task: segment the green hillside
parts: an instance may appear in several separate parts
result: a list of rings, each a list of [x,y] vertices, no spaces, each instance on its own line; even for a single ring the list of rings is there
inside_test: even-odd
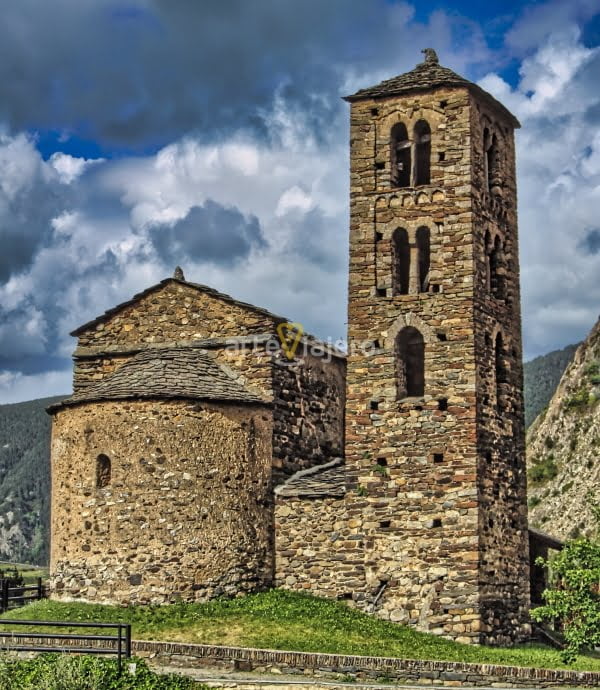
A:
[[[49,556],[49,509],[50,487],[49,455],[50,439],[50,418],[45,411],[46,406],[62,398],[54,397],[7,405],[0,405],[0,561],[7,561],[46,564]]]
[[[579,344],[569,345],[560,350],[553,351],[524,363],[525,425],[529,426],[548,404],[558,385],[562,375],[568,365],[571,361]]]

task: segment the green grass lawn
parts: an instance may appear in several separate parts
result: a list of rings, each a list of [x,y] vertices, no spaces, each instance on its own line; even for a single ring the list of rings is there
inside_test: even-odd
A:
[[[600,656],[582,656],[570,667],[562,663],[558,652],[540,645],[530,645],[507,649],[462,645],[431,635],[417,632],[409,628],[377,619],[349,608],[345,604],[281,590],[272,591],[231,600],[218,600],[203,604],[176,604],[161,606],[137,606],[128,608],[88,604],[40,601],[2,615],[1,619],[119,622],[132,622],[134,637],[138,639],[203,643],[287,650],[424,659],[600,671]]]
[[[33,583],[40,577],[45,580],[48,576],[48,568],[41,567],[29,564],[16,563],[0,561],[0,571],[11,572],[16,568],[23,577],[26,584]]]

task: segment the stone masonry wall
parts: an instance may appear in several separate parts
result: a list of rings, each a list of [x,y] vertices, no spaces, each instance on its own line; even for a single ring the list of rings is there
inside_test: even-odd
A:
[[[83,387],[99,380],[114,370],[113,360],[122,358],[124,351],[134,352],[150,344],[198,341],[209,338],[235,337],[274,332],[274,318],[263,313],[220,298],[181,282],[172,280],[127,306],[112,316],[79,334],[74,375],[74,391],[79,390]]]
[[[473,187],[472,193],[477,222],[474,230],[476,269],[474,290],[477,367],[478,465],[480,557],[479,573],[482,626],[488,642],[507,643],[519,629],[524,637],[528,632],[529,570],[525,444],[521,328],[514,136],[511,126],[490,108],[473,101],[472,136]],[[493,183],[488,190],[484,162],[484,127],[497,136],[498,150],[493,173]],[[490,243],[500,240],[502,251],[496,267],[490,267]],[[495,343],[499,332],[502,338],[501,372],[496,371]]]
[[[197,600],[259,589],[272,584],[272,562],[271,411],[262,407],[204,404],[181,401],[125,401],[84,404],[55,412],[52,446],[52,507],[51,590],[53,598],[125,604],[134,603],[163,603],[178,599]],[[100,453],[111,459],[111,482],[104,488],[96,488],[96,459]]]
[[[322,464],[336,457],[344,456],[345,360],[340,357],[314,354],[308,346],[292,362],[281,356],[274,359],[272,370],[274,405],[273,409],[274,431],[273,446],[276,481],[304,468],[317,464]]]
[[[426,630],[468,642],[480,641],[478,573],[478,532],[475,351],[473,337],[473,247],[470,190],[471,162],[470,158],[471,114],[468,91],[440,89],[433,92],[375,101],[359,101],[351,107],[351,195],[348,382],[346,416],[346,458],[351,474],[355,475],[360,496],[348,494],[348,518],[355,521],[365,545],[365,588],[371,592],[383,587],[378,613]],[[390,182],[390,131],[395,122],[404,121],[410,134],[419,119],[425,119],[431,127],[431,184],[416,188],[393,188]],[[411,295],[392,294],[392,234],[397,227],[406,229],[414,251],[416,230],[423,225],[429,228],[431,241],[428,292],[417,293],[415,281],[411,279]],[[425,341],[425,397],[399,399],[396,381],[395,337],[407,325],[418,329]],[[375,353],[363,354],[365,340],[374,344]],[[361,504],[368,503],[368,520]]]

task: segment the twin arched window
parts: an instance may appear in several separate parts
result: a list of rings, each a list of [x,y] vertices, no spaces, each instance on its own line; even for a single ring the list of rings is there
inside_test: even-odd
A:
[[[427,292],[429,287],[430,255],[430,231],[428,227],[422,225],[416,231],[414,248],[410,243],[408,232],[403,228],[398,228],[394,231],[392,239],[393,249],[393,294],[408,294],[414,292]],[[411,272],[412,259],[415,259],[414,264],[414,276]]]
[[[430,184],[431,154],[431,128],[425,120],[419,120],[414,126],[412,142],[409,138],[406,126],[402,123],[397,123],[392,127],[390,135],[391,167],[391,182],[394,187],[406,187]]]
[[[423,397],[425,388],[425,371],[424,360],[425,348],[423,336],[416,328],[407,326],[398,333],[395,344],[396,375],[397,381],[397,394],[399,399],[407,397]]]

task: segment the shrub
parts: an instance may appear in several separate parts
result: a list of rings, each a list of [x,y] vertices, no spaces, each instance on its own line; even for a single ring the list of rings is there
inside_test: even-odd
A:
[[[16,659],[6,656],[0,657],[0,690],[186,690],[197,687],[191,679],[185,677],[172,675],[159,675],[150,670],[143,660],[135,659],[135,674],[129,673],[126,662],[123,673],[119,675],[116,661],[92,656],[59,655],[54,653],[41,655],[29,660]]]
[[[542,499],[538,496],[533,496],[528,500],[528,504],[529,508],[533,509],[534,508],[540,504]]]
[[[541,462],[533,464],[528,473],[528,477],[532,484],[542,484],[556,477],[558,473],[558,467],[554,460],[553,456],[549,455]]]
[[[553,449],[555,444],[554,440],[551,436],[547,436],[544,441],[545,445],[548,450],[552,450]]]
[[[565,548],[550,562],[554,580],[552,586],[542,594],[546,604],[531,611],[532,618],[539,622],[545,621],[560,622],[567,645],[562,655],[565,663],[572,663],[583,648],[600,645],[600,596],[599,592],[600,574],[600,544],[584,539],[576,539],[566,543]],[[547,566],[543,558],[537,560],[538,565]]]
[[[564,402],[564,406],[566,410],[571,411],[577,410],[582,408],[588,405],[590,401],[590,397],[589,393],[586,388],[582,388],[577,391]]]

